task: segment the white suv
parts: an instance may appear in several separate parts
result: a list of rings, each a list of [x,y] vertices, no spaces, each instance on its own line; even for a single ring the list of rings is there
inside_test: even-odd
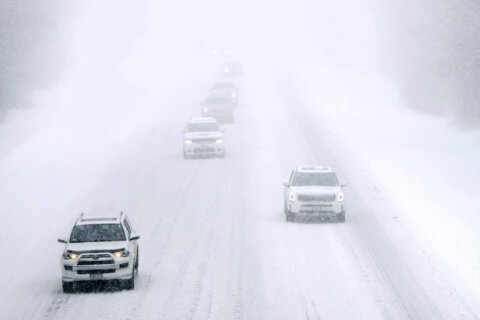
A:
[[[329,167],[314,166],[312,167],[298,167],[293,169],[290,176],[289,182],[284,184],[285,188],[284,195],[284,210],[287,221],[294,221],[296,216],[304,216],[325,219],[335,218],[339,222],[345,222],[345,218],[346,202],[344,198],[343,187],[345,187],[346,183],[339,184],[335,172]]]
[[[134,289],[135,279],[135,273],[138,273],[139,255],[138,240],[140,236],[135,233],[126,215],[122,213],[115,217],[84,217],[83,213],[76,221],[68,238],[59,238],[58,242],[66,244],[61,259],[62,286],[65,293],[73,292],[76,281],[111,280],[120,280],[124,288],[130,290]]]
[[[184,136],[183,151],[184,157],[185,159],[197,156],[205,156],[209,155],[212,156],[225,157],[224,136],[224,130],[221,130],[218,123],[215,119],[206,117],[197,117],[192,119],[187,123],[186,130],[182,132]]]

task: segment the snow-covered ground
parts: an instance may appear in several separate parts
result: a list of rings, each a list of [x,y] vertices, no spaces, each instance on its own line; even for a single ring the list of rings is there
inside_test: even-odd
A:
[[[0,309],[4,318],[19,319],[432,319],[477,319],[480,313],[477,270],[479,239],[473,231],[479,204],[475,196],[478,185],[478,132],[461,132],[445,121],[421,116],[403,108],[393,89],[382,78],[364,77],[335,65],[295,58],[291,68],[278,67],[289,59],[275,58],[258,50],[243,54],[245,75],[238,80],[240,108],[236,111],[236,122],[226,126],[226,159],[182,160],[181,132],[187,119],[198,114],[199,104],[218,75],[218,64],[210,55],[210,43],[195,40],[202,31],[215,31],[216,23],[208,24],[192,10],[183,10],[180,4],[149,1],[133,8],[123,1],[85,1],[71,29],[78,32],[72,40],[72,67],[62,83],[37,97],[38,109],[10,115],[0,127],[0,212],[5,230],[0,234],[0,250],[6,259],[0,277]],[[93,213],[113,212],[126,211],[140,235],[140,269],[135,291],[97,290],[66,295],[61,292],[59,263],[62,247],[55,239],[64,235],[80,212]],[[282,186],[293,166],[310,163],[331,165],[349,185],[346,193],[348,207],[346,224],[286,223],[283,214]],[[275,5],[272,1],[259,8],[249,0],[241,6],[256,19]],[[211,7],[227,9],[223,4],[212,0]],[[183,18],[199,29],[183,25]],[[233,39],[248,44],[251,39]],[[201,30],[202,22],[212,27]],[[213,10],[206,16],[216,18]]]

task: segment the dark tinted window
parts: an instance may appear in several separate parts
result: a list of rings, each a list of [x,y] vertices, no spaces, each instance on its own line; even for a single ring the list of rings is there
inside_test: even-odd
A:
[[[337,186],[338,182],[335,173],[331,172],[321,173],[317,172],[313,173],[301,172],[297,172],[293,179],[292,185],[295,186]]]
[[[217,123],[190,123],[188,126],[188,132],[214,132],[219,131],[219,127]]]
[[[70,239],[70,243],[87,242],[92,242],[115,241],[125,241],[126,239],[124,231],[121,224],[88,224],[84,225],[76,225],[73,230]]]

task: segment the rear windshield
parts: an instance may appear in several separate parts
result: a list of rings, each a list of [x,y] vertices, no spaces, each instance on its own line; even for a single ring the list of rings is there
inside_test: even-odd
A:
[[[76,225],[73,230],[70,239],[70,243],[93,242],[118,241],[125,241],[126,239],[124,231],[121,224],[86,224],[84,225]]]
[[[188,126],[188,132],[214,132],[219,131],[219,127],[217,123],[190,123]]]
[[[338,186],[338,181],[335,173],[332,172],[320,173],[319,172],[313,173],[297,172],[294,177],[292,183],[293,186]]]

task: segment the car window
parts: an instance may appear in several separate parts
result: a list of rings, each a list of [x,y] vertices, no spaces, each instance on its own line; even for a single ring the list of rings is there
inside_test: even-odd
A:
[[[307,172],[297,172],[293,179],[292,185],[295,186],[338,186],[338,181],[335,173],[331,172],[322,173],[318,172],[313,173]]]
[[[214,132],[219,131],[219,127],[217,123],[212,123],[214,122],[210,123],[190,123],[188,126],[188,132]]]
[[[124,219],[124,224],[127,230],[128,236],[128,238],[130,238],[131,232],[131,228],[130,226],[127,218]]]
[[[73,230],[70,239],[70,243],[93,242],[116,241],[125,241],[126,239],[125,233],[123,228],[121,224],[114,223],[116,224],[94,224],[76,225]]]

